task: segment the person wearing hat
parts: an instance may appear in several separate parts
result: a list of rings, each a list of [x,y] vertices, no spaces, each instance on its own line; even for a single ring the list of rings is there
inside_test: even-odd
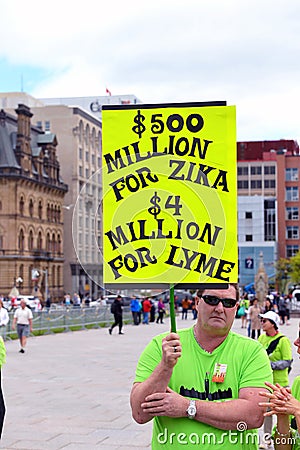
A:
[[[273,375],[273,384],[279,383],[282,386],[286,387],[289,385],[288,372],[292,362],[292,350],[290,340],[279,331],[280,318],[278,314],[273,311],[268,311],[265,313],[260,315],[263,333],[259,336],[258,340],[268,353]],[[266,416],[264,420],[264,436],[271,435],[272,431],[272,416]],[[267,439],[267,441],[261,444],[259,448],[267,448],[271,445],[271,441]]]

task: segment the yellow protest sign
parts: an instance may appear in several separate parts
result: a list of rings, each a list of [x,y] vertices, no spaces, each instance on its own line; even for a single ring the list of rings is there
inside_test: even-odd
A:
[[[182,283],[220,283],[237,282],[238,276],[237,251],[237,207],[235,107],[221,102],[214,104],[189,104],[114,106],[103,107],[102,175],[103,179],[103,247],[104,283],[145,283],[149,285],[157,283],[177,284]]]

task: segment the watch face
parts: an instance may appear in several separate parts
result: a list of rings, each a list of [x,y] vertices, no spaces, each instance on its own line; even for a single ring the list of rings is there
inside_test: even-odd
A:
[[[192,405],[190,405],[188,409],[188,414],[191,415],[195,415],[196,413],[196,407]]]

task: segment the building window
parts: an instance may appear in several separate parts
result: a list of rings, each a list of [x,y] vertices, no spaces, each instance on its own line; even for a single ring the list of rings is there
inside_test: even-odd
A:
[[[42,234],[40,231],[38,234],[37,242],[37,246],[38,250],[42,250]]]
[[[249,185],[248,180],[238,180],[238,189],[248,189]]]
[[[88,180],[89,177],[89,169],[86,169],[85,171],[85,175]]]
[[[266,189],[275,188],[275,180],[264,180],[264,188]]]
[[[251,175],[260,175],[262,174],[262,170],[260,166],[251,166]]]
[[[44,129],[42,127],[42,121],[37,121],[37,126],[36,124],[37,128],[39,128],[40,130]]]
[[[299,227],[297,226],[287,226],[286,231],[286,238],[289,239],[299,239]]]
[[[275,175],[275,166],[264,166],[264,174],[267,175]]]
[[[262,187],[262,181],[260,180],[251,180],[251,189],[261,189]]]
[[[239,166],[238,168],[238,172],[237,172],[239,176],[243,176],[244,174],[244,176],[248,175],[248,166]]]
[[[298,207],[287,207],[286,210],[286,220],[298,220],[299,218],[299,211]]]
[[[21,197],[19,205],[19,211],[21,216],[25,215],[24,214],[24,199],[25,198]]]
[[[61,283],[61,269],[59,265],[57,268],[57,287],[60,287]]]
[[[50,121],[45,121],[45,131],[50,131],[51,130],[50,125]]]
[[[43,210],[42,203],[43,202],[39,201],[38,210],[38,215],[39,219],[42,219],[42,214]]]
[[[3,249],[4,247],[4,242],[3,244],[4,238],[3,240],[3,235],[0,235],[0,249]]]
[[[61,253],[61,238],[59,234],[58,233],[57,246],[57,252],[60,253]]]
[[[18,243],[19,248],[20,252],[24,252],[24,233],[22,229],[21,229],[19,234]]]
[[[275,200],[265,200],[264,203],[264,240],[267,241],[275,241],[276,237],[276,223],[275,204]]]
[[[286,257],[289,258],[290,258],[296,255],[297,254],[299,250],[299,246],[297,245],[287,245],[286,250]]]
[[[79,166],[79,176],[82,177],[83,175],[83,170],[82,166]]]
[[[285,173],[286,177],[286,181],[298,181],[298,168],[286,168]]]
[[[55,273],[55,269],[56,269],[54,265],[52,268],[52,286],[55,287],[56,287]]]
[[[28,250],[31,251],[33,250],[33,234],[32,230],[30,230],[28,240]]]
[[[85,160],[88,164],[89,160],[89,152],[85,152]]]
[[[51,251],[51,244],[50,235],[51,234],[47,233],[46,242],[46,251],[49,252]]]
[[[79,159],[82,160],[83,154],[82,149],[83,148],[79,147]]]
[[[246,212],[245,213],[245,219],[252,219],[252,212],[248,212],[250,211]]]
[[[30,199],[29,204],[29,213],[30,217],[33,217],[33,201],[34,200]]]
[[[299,196],[298,193],[298,187],[286,187],[286,201],[298,201]]]
[[[253,236],[248,234],[245,236],[246,243],[247,242],[253,241]]]

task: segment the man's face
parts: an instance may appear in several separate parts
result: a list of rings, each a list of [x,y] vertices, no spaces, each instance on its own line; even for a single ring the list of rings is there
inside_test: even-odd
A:
[[[21,300],[20,303],[21,308],[24,309],[26,306],[26,304],[25,300]]]
[[[231,328],[232,324],[234,320],[237,308],[237,305],[227,309],[220,301],[216,306],[212,306],[206,303],[202,297],[200,298],[196,297],[196,308],[198,312],[198,317],[197,321],[203,331],[213,334],[222,336],[227,334]],[[225,298],[236,299],[236,290],[232,285],[227,289],[208,289],[204,291],[202,295],[210,295],[224,299]]]

